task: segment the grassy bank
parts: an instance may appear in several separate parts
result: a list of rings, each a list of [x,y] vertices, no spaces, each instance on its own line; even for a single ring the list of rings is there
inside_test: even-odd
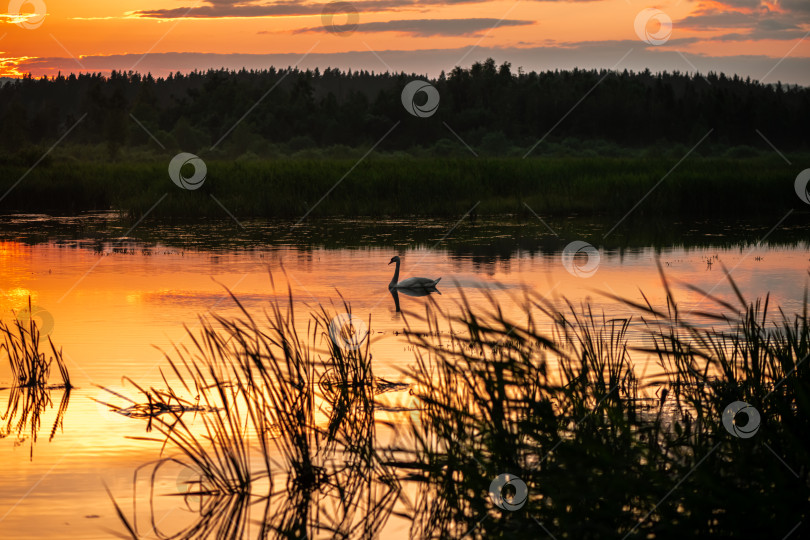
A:
[[[583,157],[491,158],[420,158],[393,156],[371,156],[357,165],[357,159],[206,160],[208,175],[202,188],[187,192],[172,184],[167,171],[169,158],[122,162],[46,160],[29,172],[0,203],[0,212],[38,212],[67,213],[115,208],[131,218],[140,218],[165,194],[169,194],[149,215],[158,218],[228,218],[216,199],[238,218],[261,217],[297,219],[309,212],[311,217],[340,216],[395,216],[416,215],[450,217],[462,215],[480,201],[476,211],[479,215],[532,215],[527,206],[541,215],[624,215],[653,190],[632,213],[632,218],[667,215],[685,216],[750,215],[771,216],[803,205],[792,187],[796,176],[810,160],[809,156],[790,156],[794,165],[788,165],[776,155],[736,159],[691,156],[671,171],[681,157]],[[27,171],[30,164],[0,164],[0,194],[10,189]]]

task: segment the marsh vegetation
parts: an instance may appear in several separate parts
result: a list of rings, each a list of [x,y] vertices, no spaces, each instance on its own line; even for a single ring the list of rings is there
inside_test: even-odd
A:
[[[371,156],[357,166],[357,158],[218,160],[206,160],[208,175],[202,187],[194,191],[179,190],[171,181],[166,170],[170,156],[146,158],[120,162],[62,161],[39,165],[3,200],[6,211],[66,213],[112,209],[133,220],[144,217],[172,220],[195,218],[229,219],[217,200],[240,220],[255,217],[292,219],[342,216],[355,219],[359,216],[388,217],[416,216],[459,217],[474,208],[476,215],[512,215],[534,220],[533,213],[566,217],[574,215],[622,217],[659,182],[684,155],[663,150],[647,157],[552,156],[525,160],[515,157],[423,157]],[[647,197],[632,218],[656,219],[665,216],[680,219],[773,216],[801,204],[791,186],[797,171],[774,154],[732,159],[692,156]],[[0,165],[0,190],[8,190],[31,165]],[[349,170],[353,172],[333,191],[329,191]]]
[[[8,362],[13,382],[9,388],[0,388],[8,393],[5,411],[0,417],[0,440],[15,434],[18,445],[29,439],[29,459],[33,459],[33,452],[40,428],[42,414],[53,407],[52,392],[58,391],[62,393],[56,416],[50,434],[51,441],[62,424],[69,403],[72,386],[69,373],[61,351],[48,336],[49,350],[43,348],[40,324],[35,319],[29,296],[27,312],[16,314],[14,321],[0,321],[0,335],[3,340],[0,344],[0,357],[5,356]],[[55,363],[61,378],[61,383],[51,384],[51,367]]]
[[[140,399],[164,412],[143,417],[166,456],[151,468],[175,464],[195,471],[185,497],[195,497],[197,518],[184,530],[159,536],[167,538],[217,538],[370,537],[377,535],[392,516],[407,518],[412,538],[504,537],[553,535],[558,538],[655,538],[773,536],[775,524],[784,524],[785,531],[807,518],[810,483],[808,467],[810,329],[806,298],[801,313],[786,313],[769,305],[768,297],[748,301],[728,277],[737,299],[733,303],[702,290],[706,309],[687,313],[677,304],[677,290],[661,273],[667,301],[661,306],[614,297],[627,307],[627,318],[609,319],[585,305],[555,305],[530,292],[524,295],[525,319],[507,319],[493,296],[488,309],[474,308],[465,300],[452,313],[429,301],[423,313],[406,313],[414,363],[401,370],[416,404],[398,420],[382,419],[377,395],[387,383],[373,374],[373,336],[347,327],[339,340],[330,325],[338,311],[352,312],[349,304],[312,311],[305,334],[299,333],[292,301],[274,303],[262,314],[248,312],[234,296],[241,316],[205,318],[190,347],[170,352],[162,389],[139,387]],[[492,480],[503,472],[518,476],[529,488],[521,509],[511,512],[495,508],[488,493]],[[728,430],[722,420],[735,401],[744,401],[759,412],[761,423],[750,438],[734,434],[756,416],[735,411]],[[154,527],[138,528],[144,512],[115,502],[122,524],[133,538],[147,535]],[[639,373],[637,368],[652,357],[660,367],[652,375]]]

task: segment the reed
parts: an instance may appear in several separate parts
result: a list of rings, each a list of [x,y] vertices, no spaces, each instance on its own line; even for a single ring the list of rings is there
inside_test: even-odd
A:
[[[10,389],[5,411],[0,417],[4,425],[0,426],[0,439],[15,433],[21,443],[26,437],[30,440],[29,459],[33,460],[33,449],[38,437],[42,414],[52,407],[51,391],[61,389],[63,392],[50,434],[49,440],[53,439],[58,428],[62,426],[73,386],[61,349],[57,349],[49,335],[48,340],[50,355],[42,348],[40,330],[32,314],[30,297],[28,298],[28,322],[23,321],[23,317],[18,316],[10,323],[0,320],[0,334],[3,340],[0,344],[0,353],[5,353],[10,367],[13,383]],[[61,384],[50,384],[51,367],[55,361],[61,378]]]
[[[177,347],[166,358],[170,370],[160,375],[165,389],[145,388],[130,380],[147,402],[126,407],[109,406],[116,412],[131,415],[133,410],[152,414],[136,415],[146,420],[147,428],[158,431],[161,437],[142,437],[162,444],[165,449],[179,453],[179,457],[167,456],[152,466],[152,485],[157,471],[171,462],[194,470],[198,478],[191,492],[206,498],[206,507],[200,510],[200,517],[181,537],[202,537],[214,530],[231,534],[233,523],[245,524],[249,505],[273,503],[273,513],[261,517],[261,533],[295,538],[316,531],[329,531],[343,537],[372,534],[384,524],[397,488],[393,473],[378,459],[374,445],[373,375],[370,368],[369,345],[349,336],[350,347],[343,349],[329,336],[333,315],[323,308],[310,319],[305,337],[298,332],[292,307],[284,308],[280,302],[271,305],[260,322],[232,295],[242,315],[231,320],[218,315],[201,319],[198,333],[189,332],[191,347]],[[317,422],[316,414],[324,406],[330,420],[325,427]],[[136,521],[122,517],[127,529],[139,533]],[[238,509],[241,517],[219,520],[220,514],[230,515]],[[276,487],[275,478],[286,477],[286,484]],[[203,430],[191,423],[199,417]],[[294,304],[288,288],[289,307]],[[281,456],[280,463],[270,456]],[[328,358],[321,361],[319,351]]]
[[[169,219],[210,218],[229,220],[216,199],[238,218],[263,217],[297,220],[307,212],[311,218],[338,216],[429,216],[457,218],[479,202],[478,215],[519,216],[530,221],[536,219],[525,203],[537,214],[569,217],[578,214],[610,216],[613,221],[627,213],[646,193],[645,203],[633,212],[633,218],[653,219],[662,216],[751,216],[771,217],[798,204],[792,184],[797,172],[775,155],[734,158],[691,156],[659,186],[652,188],[684,154],[622,157],[570,157],[546,156],[523,160],[518,157],[408,157],[375,154],[356,167],[358,157],[313,159],[287,158],[246,161],[206,158],[208,176],[202,188],[191,192],[174,187],[167,175],[169,156],[135,157],[128,161],[104,162],[66,160],[35,168],[23,183],[13,189],[3,203],[8,210],[62,213],[115,209],[134,220],[143,217]],[[0,189],[6,191],[29,167],[0,164]],[[333,192],[329,189],[351,169],[352,173]],[[791,161],[806,162],[807,155],[789,155]],[[151,207],[167,193],[159,206]]]
[[[628,318],[612,320],[594,314],[590,306],[557,308],[536,295],[525,299],[526,321],[517,323],[504,318],[494,298],[489,309],[474,308],[464,299],[452,315],[440,312],[434,302],[423,315],[409,314],[431,330],[410,334],[418,348],[414,391],[423,404],[419,420],[403,429],[400,466],[422,487],[410,510],[413,538],[501,537],[551,535],[557,538],[614,538],[734,536],[766,536],[776,522],[793,524],[806,517],[809,490],[807,463],[810,376],[806,363],[808,349],[807,300],[801,314],[769,316],[769,300],[747,301],[729,275],[728,282],[737,299],[736,305],[686,284],[681,285],[704,296],[710,305],[700,312],[688,313],[678,305],[671,284],[661,272],[668,303],[663,308],[613,296],[628,308]],[[514,513],[498,510],[489,503],[489,483],[501,472],[516,475],[528,485],[529,495],[524,507]],[[721,424],[728,403],[739,400],[754,405],[764,419],[756,440],[734,438]],[[633,362],[652,358],[664,368],[662,377],[638,379]],[[639,345],[641,335],[630,340],[629,332],[643,333],[652,345]],[[438,341],[441,331],[452,336],[450,346]],[[546,321],[539,326],[535,312]]]
[[[404,314],[409,342],[415,346],[414,366],[403,369],[419,408],[407,423],[388,423],[398,431],[393,444],[378,440],[374,395],[373,344],[348,328],[348,347],[330,333],[333,312],[321,306],[312,312],[305,336],[299,334],[292,308],[272,303],[261,324],[234,298],[241,316],[204,322],[191,350],[176,350],[169,364],[178,383],[164,376],[165,391],[140,389],[161,412],[149,420],[170,447],[201,472],[198,493],[210,498],[189,538],[220,531],[237,534],[225,524],[248,522],[240,504],[261,506],[258,537],[375,537],[394,514],[410,519],[413,538],[505,538],[510,537],[601,538],[771,537],[776,523],[794,524],[807,519],[810,496],[810,409],[810,328],[807,317],[807,293],[801,313],[774,312],[768,299],[748,301],[729,275],[728,284],[737,300],[731,302],[687,284],[677,284],[705,298],[706,308],[688,313],[676,300],[675,287],[661,271],[665,306],[608,295],[625,306],[627,315],[613,320],[585,305],[555,304],[533,293],[511,300],[522,303],[525,319],[511,320],[491,293],[487,306],[472,305],[465,297],[446,311],[430,296],[424,312]],[[514,474],[529,486],[525,505],[514,513],[496,508],[489,499],[490,482],[501,473]],[[722,424],[723,413],[732,401],[746,401],[760,412],[763,424],[753,439],[736,438]],[[635,365],[653,361],[663,369],[657,377],[639,377]],[[194,406],[207,429],[202,434],[191,429],[185,418]],[[254,479],[262,477],[272,485],[267,493],[256,495]],[[273,474],[287,477],[286,485],[274,490]],[[315,411],[325,411],[327,421],[316,422]],[[200,394],[199,404],[178,396]],[[262,465],[256,470],[250,464],[254,454]],[[289,288],[285,305],[294,305]]]
[[[49,384],[51,366],[55,361],[62,380],[61,387],[68,388],[72,387],[68,370],[63,358],[62,351],[58,350],[49,336],[48,341],[52,355],[48,356],[42,351],[40,330],[32,314],[31,300],[29,296],[28,303],[28,319],[27,324],[18,316],[10,323],[0,320],[0,333],[4,341],[0,344],[0,352],[5,352],[15,384],[20,387],[43,387]]]

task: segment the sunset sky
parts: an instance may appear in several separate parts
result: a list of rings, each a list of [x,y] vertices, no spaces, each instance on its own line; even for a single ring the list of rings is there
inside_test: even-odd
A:
[[[778,81],[810,85],[810,0],[665,0],[656,4],[640,0],[547,1],[383,0],[357,0],[350,4],[357,14],[350,18],[341,13],[333,18],[334,24],[355,23],[352,32],[334,33],[324,26],[326,2],[249,0],[10,0],[6,14],[0,14],[0,76],[17,77],[29,72],[36,76],[86,71],[135,70],[161,76],[173,71],[226,67],[233,69],[291,65],[416,72],[432,75],[490,57],[529,70],[582,67],[737,73],[770,83]],[[637,31],[636,16],[646,8],[656,8],[672,20],[671,35],[655,17]],[[643,42],[644,34],[663,37],[660,44]]]

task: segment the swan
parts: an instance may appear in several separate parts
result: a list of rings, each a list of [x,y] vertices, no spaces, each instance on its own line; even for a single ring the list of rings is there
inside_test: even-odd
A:
[[[389,289],[395,289],[402,290],[403,293],[408,294],[407,290],[426,290],[435,289],[436,286],[441,279],[441,277],[434,280],[432,279],[421,277],[412,277],[399,282],[398,281],[401,261],[399,256],[394,256],[388,264],[396,263],[396,266],[393,278],[389,285]]]

